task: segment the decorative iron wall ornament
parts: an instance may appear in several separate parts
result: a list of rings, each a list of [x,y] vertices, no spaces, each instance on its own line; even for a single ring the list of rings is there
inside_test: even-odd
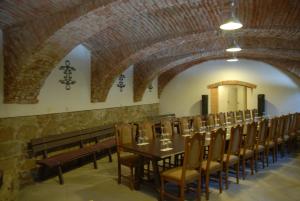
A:
[[[66,90],[70,90],[71,89],[71,85],[75,84],[77,82],[73,80],[72,79],[72,71],[76,71],[76,69],[74,67],[70,66],[70,61],[68,60],[65,61],[65,66],[60,66],[59,70],[63,70],[64,76],[64,80],[60,80],[58,81],[62,84],[65,84],[65,88]]]
[[[148,86],[149,93],[150,92],[152,92],[153,86],[152,81]]]
[[[125,86],[125,81],[124,81],[126,77],[125,76],[124,74],[121,74],[118,79],[119,79],[119,81],[117,85],[117,87],[121,88],[120,89],[120,93],[121,92],[123,91],[123,87],[124,89],[126,85]]]

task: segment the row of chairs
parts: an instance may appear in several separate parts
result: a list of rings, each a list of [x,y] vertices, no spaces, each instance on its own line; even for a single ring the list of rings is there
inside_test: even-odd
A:
[[[237,183],[239,183],[239,171],[240,163],[242,163],[243,179],[245,178],[246,161],[250,160],[251,175],[258,170],[257,165],[259,159],[262,163],[264,169],[265,159],[269,166],[268,160],[269,152],[272,150],[273,163],[277,161],[278,147],[282,152],[286,144],[288,148],[291,148],[292,143],[296,144],[296,138],[300,133],[299,121],[300,115],[298,114],[292,114],[270,119],[264,119],[258,123],[253,121],[252,123],[238,125],[231,128],[229,144],[225,150],[225,137],[226,133],[223,128],[217,130],[212,132],[208,153],[206,158],[202,157],[204,149],[203,142],[205,140],[204,135],[197,133],[191,138],[186,141],[186,147],[183,165],[177,168],[164,171],[161,175],[161,200],[163,200],[165,195],[169,197],[176,198],[175,196],[165,191],[164,186],[166,181],[175,182],[180,186],[179,200],[184,200],[184,188],[189,181],[198,181],[197,196],[197,200],[200,200],[201,188],[201,176],[204,175],[205,179],[205,183],[206,199],[209,200],[209,178],[211,173],[217,172],[219,179],[219,191],[222,192],[222,170],[225,174],[225,182],[226,190],[228,187],[228,175],[229,167],[233,166],[235,167]],[[247,132],[243,135],[243,126],[247,127]],[[195,159],[200,157],[196,164]],[[191,170],[194,174],[190,173]]]
[[[243,178],[245,178],[246,161],[250,160],[251,174],[254,173],[254,165],[257,172],[257,161],[260,160],[264,166],[266,161],[268,167],[268,156],[270,151],[272,151],[273,161],[277,161],[278,149],[283,155],[285,145],[292,145],[296,136],[296,133],[299,129],[299,114],[295,114],[287,115],[269,120],[263,120],[258,123],[253,120],[257,117],[255,110],[251,116],[252,122],[246,125],[241,123],[244,121],[234,121],[241,124],[231,128],[229,144],[225,147],[225,139],[226,131],[222,128],[212,132],[208,152],[204,152],[204,148],[203,144],[206,136],[196,132],[193,137],[186,140],[186,148],[183,159],[183,163],[172,163],[181,166],[161,172],[161,195],[163,200],[164,195],[175,197],[164,190],[164,183],[167,181],[178,183],[180,187],[180,199],[184,199],[184,187],[186,183],[196,178],[201,182],[201,176],[205,175],[206,198],[209,199],[209,179],[211,173],[218,173],[219,176],[220,192],[222,192],[222,171],[225,171],[225,180],[226,188],[228,188],[228,171],[231,166],[235,166],[237,184],[239,180],[239,168],[242,162]],[[116,129],[117,133],[117,144],[128,143],[132,142],[139,135],[147,136],[150,140],[159,136],[158,130],[163,133],[179,134],[183,134],[192,130],[197,131],[204,126],[202,116],[195,116],[193,117],[185,117],[177,119],[164,118],[160,122],[155,124],[149,121],[140,122],[135,124],[126,124],[118,125]],[[125,156],[119,145],[117,146],[118,164],[118,182],[121,183],[121,165],[129,167],[131,176],[127,177],[130,181],[130,187],[133,188],[135,183],[134,176],[134,168],[138,160],[138,156],[126,153]],[[146,161],[147,169],[149,174],[149,161]],[[201,188],[198,184],[198,194],[200,195]],[[248,112],[244,111],[243,117],[246,117]]]

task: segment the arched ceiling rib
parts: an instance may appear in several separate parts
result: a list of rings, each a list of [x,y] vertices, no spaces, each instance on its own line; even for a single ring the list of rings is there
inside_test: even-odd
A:
[[[123,71],[130,63],[140,67],[135,69],[135,73],[154,64],[165,66],[158,62],[163,60],[166,65],[168,60],[178,59],[200,51],[204,52],[213,49],[221,51],[228,45],[227,34],[220,33],[218,27],[223,17],[223,11],[228,9],[228,1],[214,0],[124,0],[88,1],[90,5],[80,11],[80,5],[88,2],[83,0],[65,1],[63,7],[57,7],[62,0],[53,0],[37,6],[41,10],[48,6],[47,3],[52,2],[54,8],[44,15],[40,15],[52,21],[58,21],[58,13],[66,13],[71,12],[70,16],[56,24],[50,25],[48,29],[33,34],[33,45],[29,47],[22,41],[31,34],[23,28],[30,25],[32,31],[43,26],[43,21],[38,22],[31,15],[23,17],[23,22],[20,17],[26,12],[16,15],[16,19],[4,24],[0,14],[0,26],[5,26],[4,34],[5,72],[5,101],[11,103],[15,102],[30,103],[36,102],[39,91],[45,80],[55,66],[72,48],[81,43],[92,50],[92,101],[103,101],[115,77]],[[240,19],[244,24],[244,29],[234,34],[246,48],[254,50],[258,47],[260,51],[274,51],[278,48],[285,52],[289,52],[289,60],[294,55],[298,56],[299,47],[300,1],[270,0],[251,0],[247,1],[239,1],[238,12]],[[184,38],[196,34],[203,35],[203,41],[214,37],[204,35],[213,32],[220,41],[214,45],[207,43],[196,43],[193,48],[178,46],[178,42],[184,44],[186,40],[175,40],[180,37]],[[156,44],[165,44],[165,40],[170,42],[174,39],[176,50],[162,47]],[[26,3],[28,12],[37,0],[31,0]],[[6,11],[3,5],[9,1],[2,1],[0,5],[0,10]],[[151,50],[155,45],[163,50],[159,51]],[[72,8],[78,8],[77,12],[72,13]],[[15,22],[18,26],[12,26]],[[266,34],[263,30],[269,30]],[[13,33],[11,36],[5,33]],[[147,66],[141,65],[146,62]],[[27,47],[22,48],[22,44]]]

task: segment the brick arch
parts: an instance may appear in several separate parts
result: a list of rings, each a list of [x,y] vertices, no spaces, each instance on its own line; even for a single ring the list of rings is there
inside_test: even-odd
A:
[[[170,69],[159,75],[158,82],[158,96],[160,97],[161,94],[165,86],[174,78],[179,74],[188,69],[198,64],[208,61],[208,60],[204,58],[200,58],[200,59],[189,62],[175,66],[174,68]],[[257,61],[263,62],[271,65],[287,73],[291,73],[299,79],[300,75],[300,62],[298,61],[292,61],[284,59],[273,58],[269,59],[265,59],[260,57],[255,57],[243,56],[239,58],[256,60]],[[215,60],[228,58],[224,56],[217,56],[213,58]]]
[[[65,25],[43,43],[39,47],[32,55],[19,65],[14,68],[10,68],[6,67],[5,84],[5,102],[30,103],[36,103],[39,91],[48,75],[57,63],[72,49],[80,43],[87,41],[95,35],[109,29],[113,30],[118,21],[126,22],[137,16],[143,16],[148,24],[155,22],[156,26],[161,21],[165,19],[169,20],[168,27],[172,30],[166,32],[164,27],[159,31],[160,35],[159,40],[167,39],[176,35],[190,33],[200,28],[198,22],[200,21],[199,16],[208,18],[206,30],[211,29],[218,29],[217,25],[221,13],[219,9],[222,2],[215,0],[211,1],[185,0],[181,1],[175,0],[157,0],[149,1],[129,0],[117,0],[105,6],[96,8],[82,16]],[[242,21],[245,22],[245,27],[255,27],[264,28],[266,23],[270,27],[268,23],[267,15],[258,15],[262,13],[268,12],[268,14],[274,15],[274,24],[282,29],[299,25],[298,18],[300,12],[296,9],[293,10],[293,15],[277,15],[278,8],[286,8],[280,11],[284,13],[289,13],[290,5],[284,1],[279,4],[272,4],[271,2],[254,0],[252,1],[241,2],[239,9],[245,13],[241,17]],[[139,43],[145,43],[152,38],[143,37],[145,30],[134,32],[127,37],[130,45],[134,46],[134,39]],[[117,49],[122,48],[125,52],[128,48],[127,41],[121,41],[115,40],[122,43],[117,47],[115,42],[110,46],[106,46],[112,49]],[[198,14],[192,21],[184,19],[190,14],[190,8],[196,10]],[[111,65],[116,57],[114,55],[104,59]],[[169,18],[163,14],[168,10],[177,18]],[[148,13],[155,13],[157,18],[155,21],[147,16]],[[117,26],[127,29],[126,23],[122,23]],[[103,40],[104,44],[108,44],[111,40]],[[186,10],[183,15],[179,7]],[[256,13],[260,18],[255,17]],[[116,38],[116,35],[111,36]],[[34,71],[34,76],[31,75]],[[296,7],[300,5],[296,4]],[[114,69],[113,71],[119,71]]]
[[[97,48],[99,47],[98,43],[94,42],[94,45],[88,44],[86,45],[91,47],[93,53],[92,66],[92,102],[105,101],[109,91],[117,76],[127,68],[131,64],[136,64],[134,76],[135,76],[134,83],[135,91],[138,89],[141,83],[140,78],[144,81],[151,81],[152,77],[146,80],[144,79],[147,75],[149,71],[146,67],[150,66],[152,70],[156,68],[152,66],[160,66],[157,62],[153,62],[140,64],[143,60],[146,60],[153,56],[157,58],[164,55],[160,53],[164,51],[169,55],[172,56],[175,52],[168,53],[169,50],[178,50],[178,46],[182,46],[187,45],[190,50],[189,44],[196,46],[195,53],[198,49],[203,52],[203,48],[219,40],[226,45],[227,43],[225,36],[218,31],[211,31],[202,33],[189,34],[171,39],[155,43],[145,48],[138,49],[132,55],[131,52],[126,52],[118,56],[123,59],[121,62],[110,65],[103,65],[102,55],[97,55]],[[253,40],[256,43],[263,44],[259,46],[270,46],[273,48],[285,48],[291,47],[286,44],[294,44],[294,49],[300,49],[300,44],[293,42],[299,38],[300,33],[291,32],[290,30],[264,29],[243,29],[235,33],[237,38],[241,38],[240,40],[248,39],[241,43],[242,45],[249,46],[249,40]],[[225,45],[218,46],[223,49]],[[192,52],[186,50],[186,54],[190,53]],[[275,41],[275,46],[271,44]],[[142,72],[142,76],[138,75]]]
[[[176,0],[161,0],[145,1],[141,2],[140,0],[117,0],[107,5],[97,8],[65,25],[57,31],[42,44],[39,47],[38,51],[33,52],[29,58],[20,65],[16,66],[12,69],[8,66],[4,67],[6,72],[4,83],[4,103],[34,103],[38,102],[37,97],[42,86],[45,80],[58,62],[77,45],[87,40],[103,30],[113,26],[116,22],[132,18],[132,17],[143,13],[152,12],[156,12],[162,9],[167,8],[171,9],[180,5],[188,5],[193,6],[203,4],[207,6],[212,2],[214,6],[218,5],[217,1],[211,2],[178,1]],[[32,73],[35,69],[36,73],[32,79]],[[204,7],[201,11],[205,11]]]
[[[157,61],[153,63],[148,61],[140,64],[143,66],[138,68],[137,73],[135,71],[134,80],[134,100],[139,101],[141,100],[149,82],[156,76],[168,70],[173,68],[178,65],[180,65],[198,60],[201,58],[205,60],[213,59],[216,57],[227,57],[232,56],[224,51],[210,50],[210,52],[204,52],[199,54],[195,54],[191,56],[188,56],[182,59],[175,55],[172,62],[170,59],[170,63],[161,62]],[[240,54],[239,52],[239,57],[262,58],[260,59],[267,58],[273,58],[271,57],[281,58],[287,60],[299,60],[299,56],[300,56],[299,52],[289,51],[282,49],[277,50],[275,49],[262,48],[264,49],[244,49]]]

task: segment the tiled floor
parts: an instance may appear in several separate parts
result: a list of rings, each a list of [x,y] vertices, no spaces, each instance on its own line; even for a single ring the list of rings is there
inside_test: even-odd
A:
[[[19,194],[19,201],[107,201],[152,201],[157,200],[156,194],[150,186],[142,185],[141,191],[131,191],[126,183],[121,184],[117,184],[116,177],[116,158],[113,163],[108,163],[106,158],[98,161],[99,170],[93,169],[92,164],[89,164],[71,171],[64,174],[65,181],[65,185],[59,185],[56,177],[40,183],[25,187]],[[240,180],[240,184],[235,184],[235,178],[230,178],[231,182],[228,190],[224,190],[222,194],[218,194],[218,188],[217,183],[211,182],[211,186],[210,201],[287,201],[300,201],[300,152],[289,155],[283,158],[279,158],[278,162],[274,164],[271,163],[269,167],[264,169],[260,168],[258,173],[252,176],[248,174],[246,180]],[[191,200],[192,196],[188,196],[187,200]],[[172,185],[169,189],[175,189]],[[204,193],[202,199],[205,200]]]

